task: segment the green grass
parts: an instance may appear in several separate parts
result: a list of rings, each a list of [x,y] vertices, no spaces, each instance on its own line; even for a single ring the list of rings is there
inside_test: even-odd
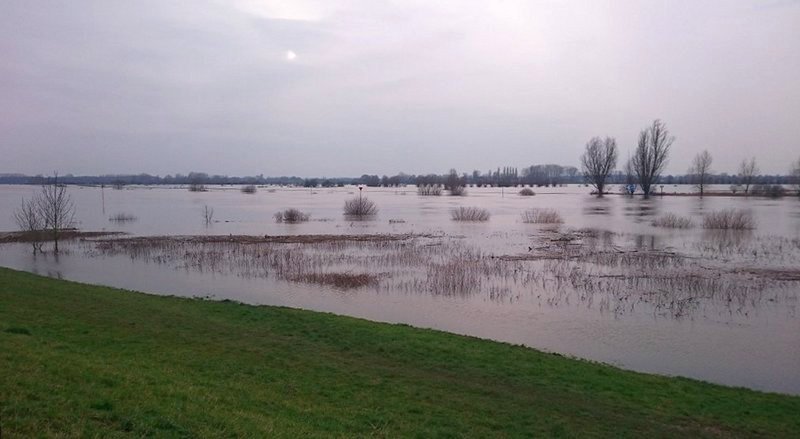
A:
[[[628,437],[674,436],[695,437],[735,436],[800,437],[800,398],[724,387],[690,380],[641,374],[516,346],[438,332],[300,310],[155,296],[46,278],[0,268],[0,435],[4,438],[39,436],[115,437],[127,435],[169,437],[340,437],[344,436],[435,437],[605,436]]]

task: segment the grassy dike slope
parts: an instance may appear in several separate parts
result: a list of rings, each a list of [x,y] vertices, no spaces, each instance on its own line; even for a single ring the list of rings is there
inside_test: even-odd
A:
[[[128,434],[167,437],[252,436],[260,437],[339,436],[443,437],[588,436],[722,436],[800,437],[800,398],[723,387],[685,379],[640,374],[511,345],[399,325],[391,325],[309,311],[155,296],[46,278],[0,268],[0,424],[3,438],[38,436],[114,437]]]

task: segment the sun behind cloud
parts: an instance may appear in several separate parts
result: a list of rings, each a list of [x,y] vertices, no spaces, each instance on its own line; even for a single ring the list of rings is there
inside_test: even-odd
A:
[[[297,58],[297,54],[293,51],[292,50],[288,50],[286,53],[286,58],[288,61],[292,61]]]

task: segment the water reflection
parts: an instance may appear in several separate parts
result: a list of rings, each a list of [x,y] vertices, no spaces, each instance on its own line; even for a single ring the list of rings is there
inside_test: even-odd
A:
[[[656,217],[659,213],[660,204],[651,198],[650,199],[622,197],[626,202],[623,208],[624,216],[632,217],[635,222],[650,221],[655,215]]]
[[[661,246],[659,245],[660,237],[653,235],[646,235],[636,234],[634,240],[634,248],[637,250],[641,250],[645,251],[650,250],[660,250]]]
[[[607,197],[592,197],[583,204],[582,213],[585,215],[608,215],[612,213],[612,201]]]

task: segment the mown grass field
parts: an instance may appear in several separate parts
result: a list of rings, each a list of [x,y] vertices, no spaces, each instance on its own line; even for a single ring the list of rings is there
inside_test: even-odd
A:
[[[599,436],[632,437],[800,437],[800,398],[724,387],[685,379],[640,374],[516,346],[399,325],[390,325],[308,311],[156,296],[45,278],[0,268],[0,425],[2,438],[41,436],[87,437],[144,436],[171,437],[520,437],[524,436],[581,437]]]

